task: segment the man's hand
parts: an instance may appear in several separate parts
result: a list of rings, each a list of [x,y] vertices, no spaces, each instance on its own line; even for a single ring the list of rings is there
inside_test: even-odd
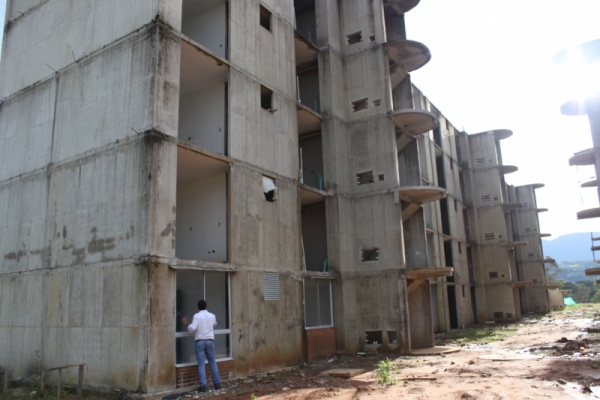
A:
[[[188,324],[189,326],[189,323],[186,317],[183,317],[181,321],[183,324],[187,326]]]

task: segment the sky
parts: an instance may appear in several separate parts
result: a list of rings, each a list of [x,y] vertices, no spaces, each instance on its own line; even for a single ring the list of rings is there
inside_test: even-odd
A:
[[[540,213],[540,229],[554,238],[568,233],[600,231],[600,219],[577,220],[576,213],[581,210],[598,207],[598,198],[594,188],[581,189],[579,184],[596,178],[592,167],[569,167],[568,160],[574,153],[592,147],[587,117],[561,116],[559,106],[571,98],[565,85],[565,76],[552,62],[553,56],[562,49],[600,37],[600,0],[502,0],[422,0],[419,5],[406,14],[407,36],[428,46],[432,54],[431,62],[411,74],[412,80],[455,127],[474,133],[496,129],[511,129],[515,135],[501,142],[504,164],[519,166],[519,171],[506,176],[507,183],[517,185],[544,183],[545,187],[536,191],[538,207],[548,208],[550,212]],[[6,0],[0,0],[0,20],[4,20]]]
[[[513,136],[500,142],[504,164],[518,166],[519,171],[505,176],[507,182],[516,186],[542,182],[546,187],[536,190],[538,207],[550,210],[539,214],[541,232],[553,234],[550,239],[569,233],[600,231],[600,219],[577,220],[576,213],[584,209],[599,207],[597,192],[594,188],[580,188],[581,183],[595,179],[594,167],[569,167],[568,159],[575,153],[593,146],[587,116],[562,116],[559,107],[574,95],[566,84],[565,73],[552,62],[553,56],[562,49],[600,37],[600,2],[596,0],[502,0],[422,0],[419,5],[405,15],[408,39],[424,43],[431,50],[432,60],[419,70],[411,72],[412,81],[449,120],[457,128],[473,133],[497,129],[511,129]]]

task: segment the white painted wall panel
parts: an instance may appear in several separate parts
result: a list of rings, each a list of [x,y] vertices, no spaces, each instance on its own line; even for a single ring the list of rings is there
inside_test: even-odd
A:
[[[221,83],[212,87],[189,95],[180,100],[179,119],[179,139],[222,154],[226,154],[226,83]]]
[[[223,174],[199,180],[179,184],[177,190],[177,218],[176,241],[176,257],[183,259],[219,262],[228,261],[227,252],[227,175]]]
[[[203,45],[221,57],[225,58],[227,53],[227,11],[225,1],[197,15],[182,21],[182,32],[195,41]]]

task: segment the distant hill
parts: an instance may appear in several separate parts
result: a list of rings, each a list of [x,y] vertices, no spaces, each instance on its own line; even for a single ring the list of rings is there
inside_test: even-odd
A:
[[[560,280],[566,281],[577,282],[587,280],[595,280],[599,277],[595,276],[585,276],[585,269],[591,268],[595,268],[600,266],[592,261],[586,261],[584,262],[580,261],[578,262],[563,262],[559,263],[560,272],[557,277]]]
[[[590,232],[583,232],[564,235],[552,240],[548,240],[542,239],[543,251],[545,256],[554,258],[558,263],[580,261],[593,261],[593,256],[591,248]],[[595,238],[596,237],[600,236],[600,233],[594,233]],[[600,259],[600,251],[596,252],[598,258]],[[600,245],[600,240],[595,244]]]

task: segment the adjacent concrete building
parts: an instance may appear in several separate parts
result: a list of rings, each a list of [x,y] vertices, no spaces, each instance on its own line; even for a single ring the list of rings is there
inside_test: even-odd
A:
[[[14,375],[26,375],[38,369],[86,362],[85,385],[154,392],[196,383],[194,337],[180,324],[181,316],[191,317],[201,297],[218,319],[215,342],[222,377],[229,378],[277,369],[340,353],[363,351],[410,353],[413,349],[434,346],[434,330],[443,331],[494,318],[496,311],[509,320],[517,314],[512,283],[519,262],[507,255],[515,245],[507,221],[507,192],[498,141],[509,134],[502,130],[473,135],[460,134],[411,83],[409,73],[430,61],[426,46],[407,39],[403,17],[419,0],[344,2],[333,0],[32,1],[8,0],[0,79],[0,294],[0,363]],[[68,370],[62,379],[74,383],[77,374]]]

